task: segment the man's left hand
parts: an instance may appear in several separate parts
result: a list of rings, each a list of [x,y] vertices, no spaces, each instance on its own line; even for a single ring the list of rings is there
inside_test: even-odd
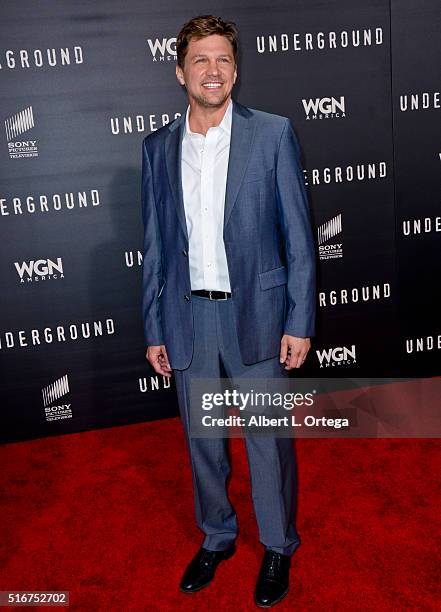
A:
[[[281,341],[280,359],[280,363],[285,363],[285,370],[289,370],[295,368],[299,368],[304,362],[311,345],[310,338],[302,338],[284,334]]]

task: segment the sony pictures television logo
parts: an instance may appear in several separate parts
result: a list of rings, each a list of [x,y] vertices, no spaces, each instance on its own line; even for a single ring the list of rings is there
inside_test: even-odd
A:
[[[157,62],[172,61],[176,61],[177,57],[176,50],[176,36],[171,38],[153,39],[147,39],[148,44],[152,55],[152,61]]]
[[[32,106],[26,108],[9,117],[4,121],[9,154],[11,159],[27,158],[38,157],[38,148],[36,139],[22,138],[22,134],[25,134],[36,126]]]
[[[68,418],[72,418],[72,414],[71,403],[57,402],[62,398],[69,394],[70,390],[69,385],[68,375],[66,374],[49,385],[43,388],[42,389],[42,397],[46,421],[54,421]]]
[[[342,242],[331,242],[329,241],[342,233],[342,214],[340,213],[321,225],[317,229],[317,239],[319,247],[319,257],[321,261],[325,260],[341,258],[343,257],[343,246]]]
[[[50,259],[42,259],[19,262],[13,262],[21,283],[32,283],[53,280],[64,279],[64,274],[62,258],[58,257],[55,261]]]

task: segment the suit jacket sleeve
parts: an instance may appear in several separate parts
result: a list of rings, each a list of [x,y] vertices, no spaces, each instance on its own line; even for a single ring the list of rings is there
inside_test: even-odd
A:
[[[142,296],[142,307],[144,330],[144,334],[147,345],[164,345],[159,304],[159,297],[163,274],[162,267],[162,247],[155,200],[152,179],[152,171],[150,161],[144,139],[143,143],[142,168],[142,185],[141,189],[142,213],[144,228],[143,251]]]
[[[303,170],[301,165],[299,144],[290,121],[287,119],[281,136],[276,169],[277,197],[281,220],[281,225],[285,240],[285,249],[288,272],[287,290],[288,306],[285,322],[284,333],[298,337],[309,337],[315,334],[316,286],[316,272],[315,249],[310,220],[310,212],[304,184]]]

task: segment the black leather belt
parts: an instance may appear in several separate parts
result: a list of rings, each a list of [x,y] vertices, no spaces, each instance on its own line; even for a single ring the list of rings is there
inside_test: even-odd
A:
[[[191,292],[192,294],[207,298],[211,300],[225,300],[231,298],[231,292],[226,292],[214,290],[207,290],[201,289],[199,290],[192,290]]]

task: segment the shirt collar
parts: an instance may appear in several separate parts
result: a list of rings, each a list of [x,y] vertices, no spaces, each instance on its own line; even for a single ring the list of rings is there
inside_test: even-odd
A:
[[[230,136],[231,131],[232,117],[232,109],[233,105],[232,103],[232,99],[230,99],[230,102],[225,112],[222,120],[218,126],[222,130]],[[190,106],[189,104],[186,111],[185,126],[185,132],[191,136],[202,136],[202,134],[195,132],[191,131],[189,124],[189,116]]]

